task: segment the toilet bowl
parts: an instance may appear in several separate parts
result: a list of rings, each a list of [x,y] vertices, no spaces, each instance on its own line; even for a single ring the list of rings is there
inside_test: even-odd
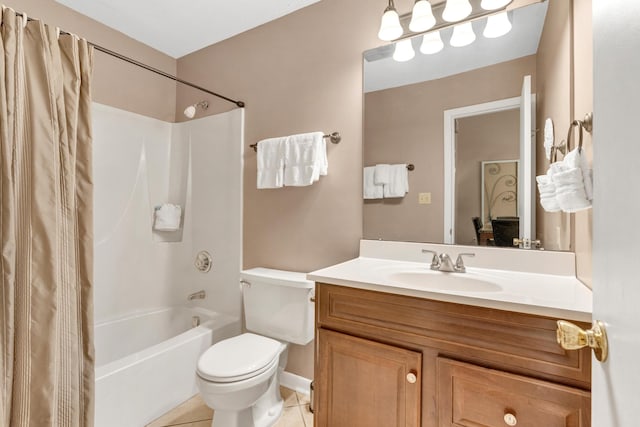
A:
[[[207,350],[198,361],[197,372],[197,383],[204,402],[215,411],[212,425],[216,427],[270,427],[276,422],[282,412],[283,402],[279,392],[278,370],[282,355],[287,346],[275,340],[250,333],[246,333],[220,342]]]
[[[313,282],[306,280],[306,274],[259,268],[241,272],[246,326],[250,332],[218,342],[200,356],[197,366],[197,384],[201,395],[206,404],[215,411],[211,427],[271,427],[276,423],[282,412],[283,402],[280,392],[279,374],[286,366],[288,342],[304,345],[313,340]]]

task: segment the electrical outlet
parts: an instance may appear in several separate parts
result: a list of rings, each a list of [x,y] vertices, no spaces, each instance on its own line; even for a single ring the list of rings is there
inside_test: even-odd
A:
[[[429,192],[425,193],[419,193],[419,204],[431,204],[431,193]]]

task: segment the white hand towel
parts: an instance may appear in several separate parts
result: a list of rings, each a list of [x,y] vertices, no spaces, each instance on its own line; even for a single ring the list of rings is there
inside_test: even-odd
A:
[[[586,157],[583,150],[576,148],[565,156],[563,162],[568,169],[577,168],[581,169],[586,196],[588,200],[593,200],[593,181],[592,170]]]
[[[370,167],[365,167],[363,171],[363,199],[383,199],[383,185],[376,185],[374,181],[375,165]]]
[[[548,212],[556,212],[561,211],[560,205],[558,203],[556,196],[556,187],[554,183],[550,174],[538,176],[537,175],[536,179],[540,195],[540,203],[544,210]]]
[[[181,214],[181,207],[178,205],[168,204],[164,204],[155,210],[155,216],[154,229],[162,231],[175,231],[180,228]]]
[[[315,132],[311,133],[295,135],[286,138],[284,147],[285,155],[284,182],[284,186],[307,186],[312,184],[319,179],[320,175],[326,175],[328,170],[328,164],[326,152],[326,144],[324,140],[322,132]]]
[[[568,191],[556,194],[556,198],[559,205],[564,212],[572,213],[591,208],[592,206],[591,202],[587,200],[584,188],[580,188],[582,189]]]
[[[390,174],[389,183],[383,186],[383,194],[385,198],[393,198],[404,197],[409,190],[408,183],[408,172],[406,164],[390,165]]]
[[[374,183],[378,185],[385,185],[390,183],[391,175],[391,165],[387,164],[378,164],[375,166],[374,179]]]
[[[260,141],[257,146],[257,189],[263,189],[279,188],[284,186],[284,150],[285,138],[271,138]]]

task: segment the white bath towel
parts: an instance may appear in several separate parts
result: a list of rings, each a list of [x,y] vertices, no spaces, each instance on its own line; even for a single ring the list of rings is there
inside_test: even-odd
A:
[[[375,165],[370,167],[365,167],[363,171],[363,199],[383,199],[383,185],[376,185],[374,181],[375,169]]]
[[[285,138],[271,138],[260,141],[257,146],[257,189],[263,189],[279,188],[284,186],[284,150]]]
[[[308,186],[319,180],[320,175],[326,175],[328,171],[328,164],[326,150],[326,144],[324,140],[322,131],[303,134],[293,135],[286,138],[284,146],[285,157],[284,180],[284,186]]]
[[[393,198],[404,197],[409,190],[408,181],[408,172],[406,164],[390,165],[389,182],[383,186],[383,194],[385,198]]]
[[[385,185],[390,183],[391,175],[391,165],[387,164],[378,164],[375,166],[374,179],[374,183],[378,185]]]
[[[158,208],[157,207],[154,213],[155,218],[154,225],[154,230],[165,231],[175,231],[180,228],[181,216],[182,211],[180,206],[166,203]]]

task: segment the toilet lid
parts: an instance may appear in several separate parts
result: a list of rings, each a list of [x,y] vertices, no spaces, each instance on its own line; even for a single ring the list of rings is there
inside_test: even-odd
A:
[[[228,382],[237,381],[255,376],[269,368],[280,353],[282,347],[281,343],[273,339],[250,333],[246,333],[241,335],[218,342],[208,349],[198,360],[197,369],[199,375],[205,379],[218,382]]]

